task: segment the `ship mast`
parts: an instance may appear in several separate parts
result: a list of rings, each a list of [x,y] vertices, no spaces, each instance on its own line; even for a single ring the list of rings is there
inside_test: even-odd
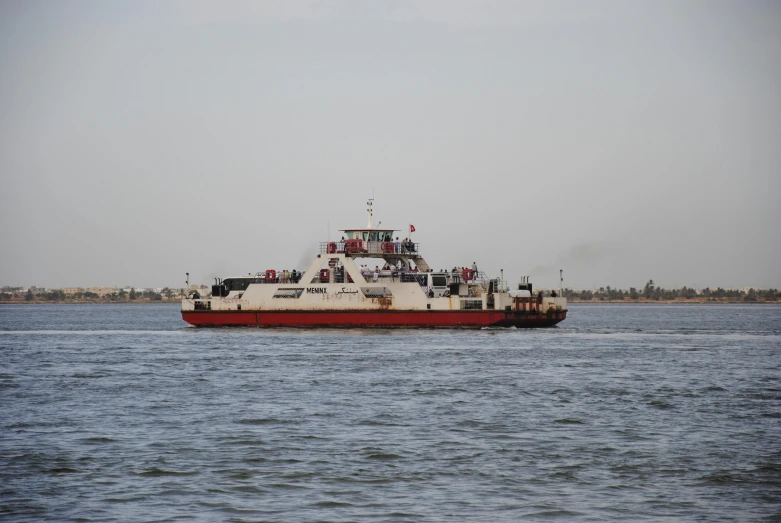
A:
[[[371,229],[373,227],[372,222],[372,218],[373,214],[372,209],[373,202],[373,198],[369,199],[368,198],[367,205],[368,220],[367,229]]]

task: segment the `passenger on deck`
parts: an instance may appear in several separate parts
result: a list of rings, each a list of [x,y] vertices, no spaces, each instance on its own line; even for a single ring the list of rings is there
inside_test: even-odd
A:
[[[396,237],[396,241],[394,243],[394,252],[398,254],[401,253],[401,248],[400,244],[399,239],[400,238]]]
[[[477,262],[473,262],[472,269],[474,276],[473,276],[476,280],[477,276],[478,270],[476,263]]]
[[[375,282],[378,280],[379,276],[379,267],[377,266],[375,266],[375,268],[373,276],[373,281]]]

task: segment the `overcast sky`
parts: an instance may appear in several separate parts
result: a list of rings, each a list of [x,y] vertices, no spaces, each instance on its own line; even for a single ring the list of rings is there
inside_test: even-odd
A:
[[[305,268],[317,242],[336,237],[338,229],[366,225],[365,200],[375,194],[375,221],[405,230],[411,222],[429,264],[438,269],[471,264],[514,281],[527,274],[540,286],[557,286],[560,267],[570,288],[643,286],[649,278],[662,286],[781,287],[781,3],[776,1],[519,2],[409,1],[152,1],[2,1],[0,13],[0,285],[79,286],[108,285],[181,286],[188,270],[193,282],[263,270]]]

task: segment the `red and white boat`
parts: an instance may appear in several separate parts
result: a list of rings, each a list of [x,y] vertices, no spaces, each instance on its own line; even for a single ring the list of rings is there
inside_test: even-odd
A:
[[[397,230],[372,226],[372,201],[368,200],[369,221],[365,228],[344,229],[342,241],[321,243],[318,254],[306,270],[288,273],[270,269],[255,275],[218,279],[212,287],[211,296],[201,296],[195,291],[182,300],[182,318],[194,326],[298,327],[423,328],[544,327],[555,325],[567,317],[567,300],[553,292],[551,296],[535,295],[527,278],[512,291],[501,278],[491,278],[470,268],[459,268],[449,271],[433,271],[423,257],[420,244],[408,240],[395,241]]]

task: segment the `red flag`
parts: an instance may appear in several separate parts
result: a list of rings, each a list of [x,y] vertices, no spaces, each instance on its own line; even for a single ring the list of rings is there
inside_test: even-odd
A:
[[[410,224],[410,232],[415,232],[416,230],[414,226],[415,225]]]

